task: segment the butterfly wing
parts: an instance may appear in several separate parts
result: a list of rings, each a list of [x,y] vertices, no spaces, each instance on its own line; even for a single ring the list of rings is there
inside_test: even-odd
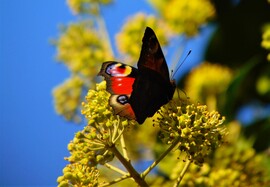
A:
[[[111,105],[114,110],[115,114],[125,117],[129,119],[136,119],[135,114],[129,102],[129,100],[132,90],[132,86],[134,82],[137,75],[137,69],[135,68],[122,63],[111,61],[107,61],[109,62],[104,62],[100,71],[98,75],[104,76],[107,86],[107,91],[112,94],[109,100],[110,107]]]
[[[168,68],[167,63],[166,61],[160,45],[156,36],[154,32],[151,28],[147,27],[143,38],[142,41],[143,42],[141,51],[140,56],[138,61],[138,65],[137,65],[139,70],[143,70],[147,69],[148,70],[152,70],[162,77],[162,78],[168,82],[170,82],[169,72]]]
[[[141,124],[144,122],[147,117],[152,117],[158,109],[172,99],[175,89],[175,83],[172,81],[170,81],[169,73],[167,64],[159,43],[156,36],[154,32],[151,28],[147,27],[144,34],[142,47],[140,57],[138,63],[138,74],[134,82],[133,86],[133,90],[129,100],[129,102],[136,116],[136,120]]]

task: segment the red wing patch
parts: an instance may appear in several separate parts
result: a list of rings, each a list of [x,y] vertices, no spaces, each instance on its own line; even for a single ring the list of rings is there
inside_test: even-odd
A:
[[[132,86],[135,80],[135,78],[131,77],[111,77],[111,81],[109,82],[107,82],[107,87],[108,91],[114,94],[131,94],[132,90]]]
[[[137,69],[133,67],[118,62],[110,61],[108,62],[104,62],[100,71],[98,75],[100,75],[104,76],[106,81],[107,87],[107,91],[112,94],[110,98],[109,103],[112,107],[114,110],[115,114],[117,114],[123,117],[125,117],[129,119],[136,119],[135,114],[130,104],[129,103],[129,99],[132,92],[132,87],[134,82],[137,75]]]
[[[110,61],[108,62],[104,62],[100,71],[98,75],[100,75],[104,76],[107,84],[107,91],[113,94],[117,95],[121,95],[125,94],[130,95],[132,91],[132,86],[135,80],[137,72],[137,69],[133,67],[118,62]]]

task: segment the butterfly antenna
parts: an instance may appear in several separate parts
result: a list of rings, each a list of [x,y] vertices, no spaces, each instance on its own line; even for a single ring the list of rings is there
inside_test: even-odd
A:
[[[173,73],[173,69],[171,72],[172,72],[172,80],[174,76],[179,69],[186,60],[189,55],[190,55],[192,50],[189,50],[188,54],[186,55],[184,59],[176,69]]]

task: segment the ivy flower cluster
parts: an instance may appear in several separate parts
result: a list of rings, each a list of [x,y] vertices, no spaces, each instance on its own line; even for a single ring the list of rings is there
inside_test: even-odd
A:
[[[90,167],[86,165],[83,165],[79,163],[74,163],[66,166],[63,170],[63,176],[58,177],[57,181],[59,185],[57,186],[60,187],[68,187],[72,186],[77,187],[97,187],[98,185],[99,170],[95,167]]]
[[[64,117],[67,121],[71,120],[76,122],[80,122],[80,118],[78,114],[78,106],[79,106],[81,102],[82,88],[83,82],[80,77],[76,76],[73,76],[64,82],[64,83],[57,87],[53,90],[54,104],[56,112]]]
[[[233,73],[230,69],[226,67],[221,65],[204,62],[197,67],[192,70],[190,74],[189,74],[185,83],[185,89],[189,96],[193,101],[197,101],[208,104],[206,105],[212,109],[214,109],[217,107],[211,105],[217,105],[211,103],[211,99],[215,98],[219,98],[219,96],[223,94],[227,89],[233,77]]]
[[[112,0],[67,0],[67,2],[69,6],[74,14],[87,14],[96,15],[100,12],[99,11],[98,5],[101,4],[106,5],[112,2]]]
[[[85,92],[95,83],[97,74],[103,61],[110,59],[112,55],[108,49],[107,51],[108,45],[100,39],[102,34],[97,31],[94,27],[93,23],[90,21],[88,22],[84,22],[74,23],[63,29],[63,33],[55,43],[57,47],[57,59],[61,62],[66,65],[72,74],[72,77],[67,81],[61,85],[55,88],[53,93],[55,106],[57,113],[63,116],[67,120],[71,120],[77,122],[81,119],[79,112],[81,102],[83,97],[82,93]]]
[[[84,115],[88,122],[87,126],[82,131],[77,133],[73,141],[68,145],[68,149],[72,154],[68,159],[71,163],[76,162],[82,162],[80,163],[95,165],[100,164],[104,164],[112,160],[114,155],[107,149],[116,143],[119,139],[125,129],[125,127],[129,125],[127,119],[123,118],[113,114],[112,110],[108,103],[108,101],[110,94],[106,90],[106,84],[103,80],[103,82],[97,85],[96,90],[90,89],[86,97],[86,101],[82,103],[82,114]]]
[[[161,45],[165,45],[169,42],[168,41],[166,34],[168,30],[164,24],[154,16],[152,15],[147,15],[143,13],[137,13],[137,14],[130,18],[129,18],[116,37],[117,46],[120,52],[124,54],[128,54],[132,59],[137,59],[140,54],[142,40],[141,36],[142,36],[144,31],[147,26],[151,27],[154,30],[158,37],[160,44]]]
[[[268,187],[270,183],[269,173],[265,165],[266,157],[262,154],[258,154],[252,147],[252,143],[241,136],[241,127],[239,123],[235,121],[233,121],[226,125],[229,134],[224,138],[225,143],[221,146],[213,151],[210,158],[206,159],[202,166],[191,164],[181,182],[181,186],[231,186],[244,187],[249,186],[264,187]],[[179,151],[174,151],[160,163],[159,168],[161,172],[169,177],[173,181],[179,176],[185,164],[186,163],[181,161],[186,158],[186,154],[181,153],[179,157]],[[164,186],[173,186],[171,185],[161,185]]]
[[[180,34],[184,34],[190,37],[198,34],[201,26],[205,24],[211,20],[215,17],[215,9],[209,0],[195,0],[191,1],[187,0],[171,0],[167,1],[161,0],[151,0],[150,2],[158,9],[160,13],[167,23],[176,33]]]
[[[63,175],[58,178],[59,186],[67,186],[68,183],[72,186],[96,186],[92,184],[102,184],[98,182],[99,174],[97,170],[98,165],[108,165],[114,158],[115,156],[126,164],[130,163],[125,158],[119,155],[120,153],[116,149],[117,144],[122,144],[123,133],[133,125],[137,123],[133,120],[128,120],[112,113],[114,112],[108,103],[110,95],[106,90],[106,82],[104,81],[96,85],[96,89],[90,89],[85,98],[85,102],[82,103],[82,109],[81,113],[85,116],[87,123],[84,129],[76,134],[73,140],[68,144],[68,149],[72,155],[65,159],[70,162],[63,170]],[[167,144],[172,144],[177,141],[173,147],[178,149],[184,152],[188,155],[188,159],[196,164],[201,166],[205,159],[213,149],[217,148],[221,143],[226,131],[222,125],[224,118],[217,112],[208,112],[205,105],[188,104],[187,101],[173,100],[161,108],[158,113],[161,115],[154,120],[154,125],[160,127],[160,138]]]
[[[82,22],[76,23],[71,24],[65,29],[60,37],[56,43],[57,49],[57,59],[65,64],[69,69],[72,73],[77,74],[84,76],[88,79],[92,80],[97,75],[101,62],[105,61],[106,59],[110,59],[111,55],[107,49],[107,47],[103,41],[99,38],[102,38],[96,30],[92,22]]]
[[[81,176],[80,172],[84,172],[81,169],[91,173],[96,176],[98,174],[91,168],[96,168],[98,164],[103,165],[113,160],[114,155],[109,148],[116,145],[124,131],[126,127],[132,123],[125,119],[113,114],[112,109],[109,105],[108,102],[110,95],[106,90],[106,82],[104,81],[97,85],[95,90],[90,89],[86,97],[86,101],[82,103],[82,114],[84,115],[88,122],[84,129],[76,134],[73,140],[68,144],[68,149],[72,155],[66,159],[72,164],[65,167],[68,168],[63,171],[64,175],[60,177],[59,182],[60,180],[59,186],[62,180],[72,182],[74,176]],[[67,171],[72,174],[69,179],[66,175]],[[83,182],[86,183],[92,180],[87,180]]]
[[[270,25],[268,25],[263,33],[262,37],[262,41],[261,46],[267,50],[270,51],[270,29]],[[267,60],[270,61],[270,52],[269,52],[267,56]]]
[[[165,143],[170,144],[177,140],[179,140],[178,149],[186,153],[188,158],[196,164],[200,166],[211,152],[213,150],[220,146],[226,133],[225,127],[222,125],[226,117],[222,117],[218,112],[214,111],[211,112],[207,111],[207,107],[205,105],[195,104],[188,104],[184,101],[177,100],[173,100],[160,109],[160,117],[153,122],[160,127],[161,131],[160,137]]]

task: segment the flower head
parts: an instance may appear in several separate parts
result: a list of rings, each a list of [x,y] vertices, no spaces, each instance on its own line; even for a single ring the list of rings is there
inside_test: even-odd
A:
[[[232,71],[228,68],[224,66],[209,63],[205,62],[200,65],[192,70],[190,74],[188,76],[185,85],[185,89],[190,98],[194,101],[197,101],[208,104],[206,105],[212,109],[216,109],[216,106],[212,106],[211,102],[211,98],[219,98],[227,89],[233,77]]]
[[[82,103],[82,114],[84,115],[88,122],[87,126],[81,131],[77,133],[73,140],[69,143],[68,148],[71,153],[71,155],[67,160],[72,163],[76,163],[78,162],[92,166],[96,166],[98,164],[104,164],[111,161],[114,157],[113,153],[107,149],[111,146],[117,142],[124,131],[126,126],[129,125],[130,122],[125,119],[113,114],[112,109],[109,105],[108,101],[110,94],[106,90],[106,83],[104,80],[101,84],[97,84],[96,90],[90,89],[86,97],[86,101]]]
[[[267,50],[270,51],[270,27],[269,25],[265,27],[265,31],[263,33],[261,46]],[[267,60],[270,61],[270,52],[267,56]]]
[[[112,109],[109,105],[108,101],[110,94],[106,90],[106,82],[104,81],[96,85],[96,89],[90,89],[85,98],[85,102],[82,103],[82,114],[84,115],[88,122],[82,131],[77,132],[73,140],[68,145],[68,149],[71,153],[71,157],[65,158],[71,163],[65,167],[63,171],[64,175],[58,178],[58,182],[60,187],[68,186],[71,184],[74,186],[97,186],[98,182],[97,180],[99,173],[96,168],[98,164],[105,164],[113,160],[114,156],[113,152],[109,148],[117,143],[127,126],[133,122],[125,119],[113,114]]]
[[[139,13],[134,16],[130,18],[122,28],[121,32],[117,34],[116,38],[117,42],[117,46],[120,52],[124,54],[128,54],[132,59],[137,59],[139,56],[141,48],[143,32],[147,26],[152,28],[156,33],[158,37],[158,39],[161,45],[166,45],[168,41],[167,42],[166,34],[165,34],[167,30],[163,23],[154,16],[153,15],[147,16],[148,15],[141,13]]]
[[[155,0],[151,0],[151,3],[156,7],[172,29],[176,32],[182,34],[182,33],[187,35],[188,36],[192,36],[196,35],[199,31],[200,27],[204,24],[205,24],[210,20],[214,18],[215,14],[215,10],[213,6],[209,0],[191,0],[193,1],[185,0],[173,0],[165,1],[161,0],[157,1]]]
[[[161,117],[156,120],[155,124],[159,125],[161,132],[160,137],[165,143],[170,144],[177,139],[179,140],[178,148],[182,151],[187,153],[188,158],[195,162],[195,164],[201,165],[204,161],[211,151],[220,146],[226,133],[226,131],[223,125],[225,118],[221,116],[218,112],[214,111],[211,112],[207,111],[207,107],[205,105],[195,104],[187,104],[178,100],[173,100],[163,107],[160,111]]]
[[[252,148],[252,144],[250,140],[245,139],[241,134],[241,127],[239,123],[234,121],[227,125],[229,130],[229,134],[226,138],[226,144],[217,149],[213,157],[209,162],[212,166],[211,172],[209,174],[208,186],[238,186],[242,187],[249,186],[260,186],[264,187],[269,186],[270,182],[269,173],[265,167],[265,155],[256,152],[256,150]]]
[[[96,167],[90,167],[90,166],[78,163],[73,163],[75,164],[70,164],[66,166],[63,170],[63,176],[58,177],[57,181],[58,183],[58,187],[67,187],[71,186],[78,187],[83,186],[94,187],[98,186],[98,182],[99,172]]]
[[[55,109],[57,113],[64,116],[66,120],[72,120],[76,122],[80,121],[80,118],[78,114],[78,106],[80,105],[81,99],[82,90],[83,82],[78,76],[74,76],[67,80],[61,85],[57,87],[53,90],[53,93],[55,105]]]
[[[71,72],[84,76],[88,79],[93,79],[97,74],[100,66],[102,62],[111,57],[104,43],[100,40],[101,36],[96,30],[91,22],[79,22],[81,23],[71,24],[66,28],[61,36],[56,43],[58,52],[57,59],[65,64],[69,68]]]
[[[228,135],[224,138],[225,143],[213,151],[210,158],[206,159],[202,167],[191,163],[181,183],[181,186],[237,186],[241,187],[252,186],[268,187],[270,183],[269,172],[265,166],[266,160],[266,155],[258,153],[252,148],[252,144],[241,135],[241,127],[239,123],[235,121],[226,124],[228,131]],[[174,180],[178,177],[186,163],[181,161],[186,160],[186,154],[181,153],[180,156],[178,151],[174,151],[160,163],[159,168],[162,173],[170,177],[171,180]]]
[[[98,5],[101,4],[106,4],[104,5],[111,3],[112,0],[67,0],[67,2],[73,13],[76,14],[82,13],[83,14],[90,14],[95,15],[99,14],[99,9]]]

